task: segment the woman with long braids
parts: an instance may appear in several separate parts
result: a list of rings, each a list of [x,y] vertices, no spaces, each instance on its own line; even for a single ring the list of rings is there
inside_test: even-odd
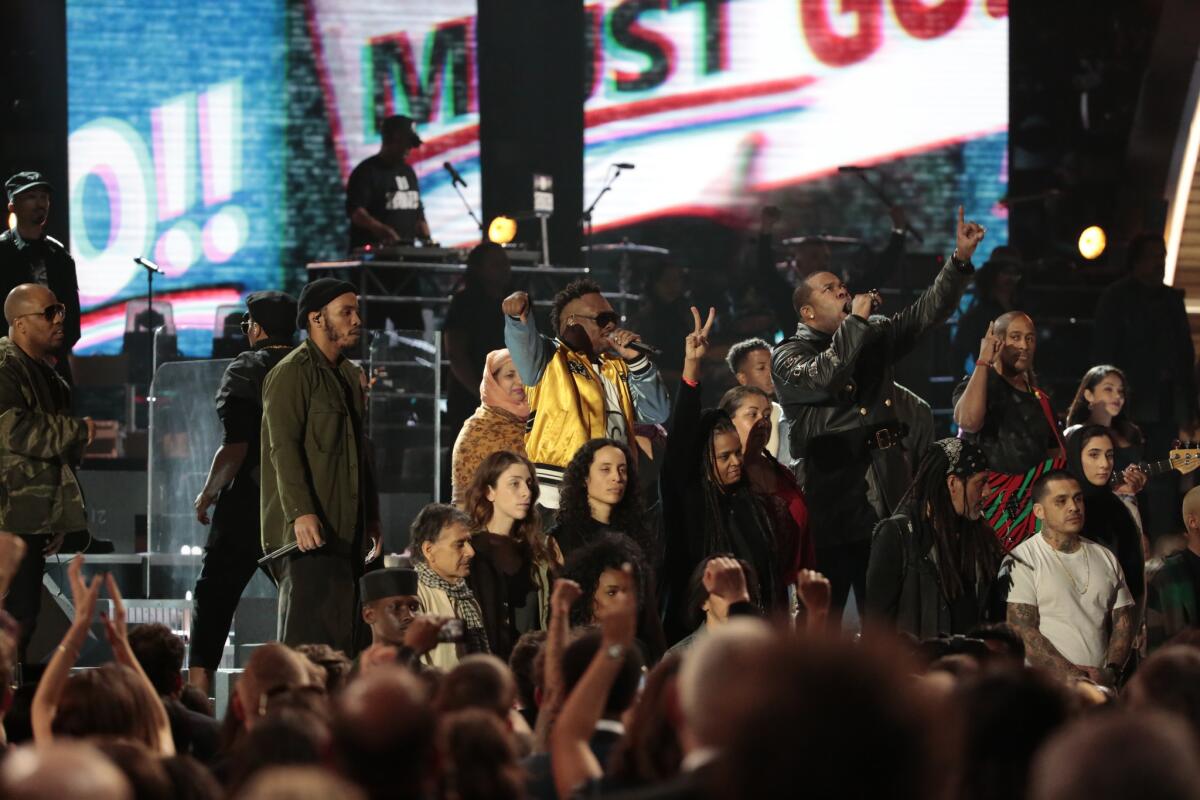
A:
[[[696,565],[707,556],[726,552],[751,564],[759,580],[758,594],[767,612],[787,607],[786,587],[782,582],[771,515],[744,478],[741,440],[730,416],[720,409],[701,411],[700,363],[708,347],[708,336],[716,314],[712,308],[702,326],[699,311],[693,307],[694,330],[686,337],[683,376],[677,395],[671,431],[668,438],[661,479],[666,537],[665,556],[665,580],[668,590],[666,621],[669,639],[676,641],[688,633],[684,622],[688,579]],[[760,425],[756,435],[764,433]]]
[[[549,614],[550,571],[562,563],[562,555],[544,535],[536,506],[539,490],[534,468],[524,455],[503,450],[488,455],[476,470],[464,496],[465,510],[474,524],[471,541],[475,554],[467,581],[481,608],[484,627],[493,653],[506,661],[516,641],[523,632],[544,628]]]
[[[922,639],[965,634],[987,619],[1002,554],[994,534],[981,519],[982,492],[986,481],[987,459],[978,447],[961,439],[949,438],[936,441],[926,453],[909,488],[899,505],[897,514],[881,521],[874,531],[867,576],[866,607],[868,621],[887,625]]]
[[[650,541],[638,489],[635,460],[628,446],[618,440],[602,438],[590,440],[578,449],[566,468],[560,488],[558,515],[549,535],[565,557],[608,532],[620,532],[630,537],[640,547],[647,558],[652,558],[656,549]]]

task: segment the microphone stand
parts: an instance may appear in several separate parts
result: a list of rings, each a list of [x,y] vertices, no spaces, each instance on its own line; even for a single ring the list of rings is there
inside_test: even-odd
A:
[[[883,203],[890,209],[895,205],[889,196],[885,193],[881,187],[874,184],[867,178],[867,167],[854,171],[857,176],[879,200]],[[910,223],[905,226],[905,232],[912,235],[917,242],[923,244],[924,240],[922,234]]]
[[[480,219],[475,213],[459,187],[457,181],[452,178],[452,186],[458,195],[470,217],[471,217],[482,234],[484,231],[484,226]]]
[[[584,227],[585,243],[583,265],[586,270],[589,266],[590,250],[593,229],[592,218],[593,211],[605,194],[609,192],[613,184],[622,172],[620,167],[612,165],[610,174],[601,190],[581,216],[581,221]]]

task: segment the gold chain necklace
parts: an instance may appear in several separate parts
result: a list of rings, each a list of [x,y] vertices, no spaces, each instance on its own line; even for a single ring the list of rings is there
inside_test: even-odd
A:
[[[1080,542],[1080,547],[1083,551],[1086,570],[1085,575],[1085,579],[1082,589],[1078,584],[1073,575],[1066,566],[1056,548],[1047,540],[1047,544],[1054,554],[1056,561],[1059,563],[1060,567],[1067,576],[1076,592],[1081,595],[1086,594],[1090,585],[1090,556],[1087,549]]]

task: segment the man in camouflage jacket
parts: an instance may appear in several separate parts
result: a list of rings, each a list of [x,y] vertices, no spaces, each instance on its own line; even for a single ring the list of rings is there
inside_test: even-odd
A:
[[[82,494],[74,470],[95,433],[92,419],[70,417],[70,389],[46,359],[63,344],[65,308],[48,288],[36,284],[22,284],[11,290],[4,303],[4,316],[8,323],[8,336],[0,339],[0,529],[23,537],[27,551],[10,587],[4,608],[20,623],[22,631],[19,658],[23,656],[39,611],[41,582],[46,556],[57,552],[66,534],[86,530],[87,523]]]

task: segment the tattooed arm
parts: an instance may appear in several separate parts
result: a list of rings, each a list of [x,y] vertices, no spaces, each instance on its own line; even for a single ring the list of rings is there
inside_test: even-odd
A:
[[[1040,617],[1037,606],[1010,602],[1007,606],[1007,622],[1016,628],[1025,644],[1027,659],[1032,665],[1046,669],[1062,679],[1084,677],[1085,673],[1065,658],[1047,638],[1039,630]]]
[[[1137,604],[1131,604],[1112,610],[1112,629],[1109,641],[1105,663],[1117,665],[1122,668],[1129,657],[1133,638],[1135,633],[1135,623],[1137,616]]]

